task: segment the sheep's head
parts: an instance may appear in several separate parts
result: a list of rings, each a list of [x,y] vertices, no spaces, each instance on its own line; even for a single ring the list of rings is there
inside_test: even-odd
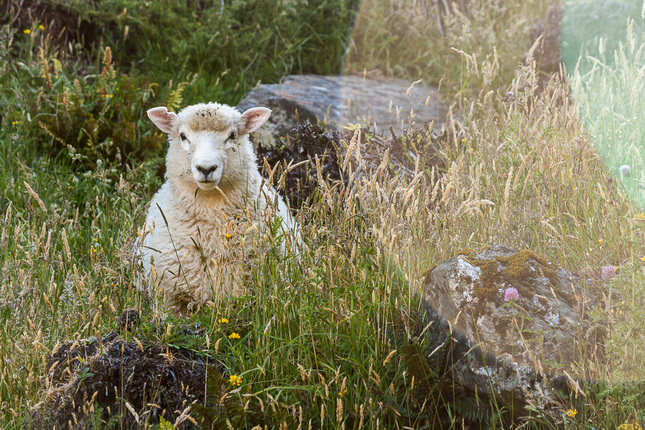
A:
[[[179,163],[187,163],[184,167],[184,173],[191,172],[194,180],[198,187],[204,190],[213,190],[217,188],[227,167],[230,156],[238,150],[241,145],[248,144],[248,134],[256,130],[267,120],[271,113],[268,108],[258,107],[249,109],[242,114],[232,107],[215,103],[193,105],[187,107],[177,114],[168,111],[167,107],[156,107],[148,110],[148,116],[160,130],[168,134],[171,146],[175,145],[185,152],[185,156],[172,161]]]

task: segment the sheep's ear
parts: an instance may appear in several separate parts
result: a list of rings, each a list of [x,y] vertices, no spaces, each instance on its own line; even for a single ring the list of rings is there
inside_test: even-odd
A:
[[[146,111],[149,117],[158,128],[162,131],[166,133],[171,133],[174,128],[174,124],[176,120],[177,116],[174,112],[169,112],[166,107],[156,107]]]
[[[264,124],[271,114],[271,110],[267,108],[261,107],[255,107],[247,110],[243,113],[241,118],[239,122],[238,130],[240,135],[247,134],[257,130],[260,126]]]

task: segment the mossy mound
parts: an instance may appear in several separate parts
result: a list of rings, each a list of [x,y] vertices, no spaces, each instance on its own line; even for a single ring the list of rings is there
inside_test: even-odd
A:
[[[173,423],[192,403],[204,404],[206,397],[206,383],[211,374],[223,375],[224,371],[217,361],[182,347],[171,347],[155,343],[145,345],[123,333],[112,331],[101,339],[94,338],[66,343],[55,350],[47,360],[47,391],[44,401],[35,407],[29,428],[47,429],[66,428],[77,429],[92,428],[97,423],[102,422],[122,428],[140,428],[145,425],[157,425],[163,420]],[[123,331],[131,329],[139,319],[136,311],[128,310],[120,317],[119,324]],[[198,428],[188,420],[180,428]]]

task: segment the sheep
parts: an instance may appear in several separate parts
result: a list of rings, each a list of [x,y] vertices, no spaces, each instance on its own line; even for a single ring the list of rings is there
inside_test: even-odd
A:
[[[164,297],[167,308],[179,314],[184,314],[217,296],[230,295],[237,296],[244,292],[245,263],[272,243],[278,247],[278,252],[284,257],[288,250],[297,256],[301,240],[297,225],[284,201],[272,186],[265,182],[258,171],[254,149],[248,135],[256,130],[269,118],[271,111],[263,107],[251,108],[242,113],[230,106],[211,102],[187,107],[176,114],[163,107],[151,108],[147,113],[152,122],[163,132],[168,134],[169,147],[166,159],[166,181],[151,200],[140,242],[144,275],[149,293],[158,291]]]

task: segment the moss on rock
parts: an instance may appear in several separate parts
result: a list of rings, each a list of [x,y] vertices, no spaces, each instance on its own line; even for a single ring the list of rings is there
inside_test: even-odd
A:
[[[534,294],[526,285],[532,285],[532,281],[538,278],[546,278],[554,286],[558,285],[557,266],[527,249],[522,249],[509,256],[497,256],[492,259],[481,258],[481,254],[489,248],[483,248],[478,251],[471,249],[463,249],[458,254],[465,257],[469,263],[482,269],[480,280],[474,288],[475,297],[488,301],[502,298],[498,293],[500,287],[504,285],[516,288],[521,295],[528,298]]]

